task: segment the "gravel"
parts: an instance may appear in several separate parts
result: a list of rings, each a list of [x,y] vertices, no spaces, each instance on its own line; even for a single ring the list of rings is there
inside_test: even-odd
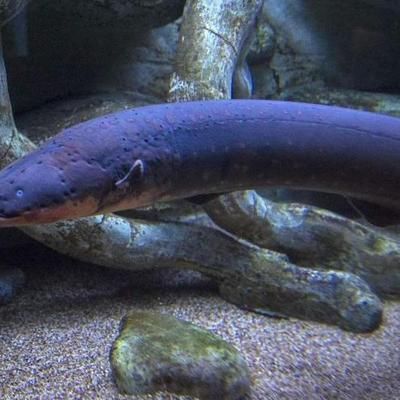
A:
[[[0,399],[42,399],[188,399],[163,393],[156,396],[120,396],[112,379],[109,358],[110,347],[117,335],[121,318],[130,310],[152,310],[171,314],[206,328],[233,344],[244,356],[250,368],[253,383],[252,400],[289,399],[391,400],[400,399],[400,334],[400,302],[386,301],[384,323],[380,329],[371,334],[357,334],[346,332],[332,326],[291,319],[275,319],[244,311],[222,300],[218,295],[215,284],[195,273],[185,273],[172,270],[135,273],[105,269],[68,259],[37,245],[30,245],[20,249],[0,249],[3,263],[22,268],[28,277],[26,285],[11,303],[0,307]]]

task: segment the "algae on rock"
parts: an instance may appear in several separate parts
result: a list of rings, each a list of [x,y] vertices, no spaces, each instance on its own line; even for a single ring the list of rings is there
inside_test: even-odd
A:
[[[122,322],[120,334],[112,348],[110,357],[114,376],[120,392],[128,394],[144,394],[165,391],[181,394],[185,394],[211,400],[219,399],[224,400],[233,400],[241,398],[250,391],[250,378],[249,371],[245,362],[236,349],[210,332],[186,322],[167,315],[147,312],[132,312],[126,316]]]

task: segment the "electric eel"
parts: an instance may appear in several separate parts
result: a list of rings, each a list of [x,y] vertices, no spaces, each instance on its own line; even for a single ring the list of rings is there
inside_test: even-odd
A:
[[[290,102],[259,100],[216,100],[146,106],[114,113],[84,122],[64,130],[35,151],[11,164],[0,172],[0,226],[9,226],[48,222],[146,206],[156,201],[166,201],[200,195],[263,187],[286,187],[337,193],[377,203],[400,210],[400,119],[372,113],[337,107]]]

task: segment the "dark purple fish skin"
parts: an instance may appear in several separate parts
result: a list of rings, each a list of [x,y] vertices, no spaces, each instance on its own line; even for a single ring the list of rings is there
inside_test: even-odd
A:
[[[270,186],[308,189],[343,194],[400,209],[400,119],[377,114],[336,107],[300,103],[256,100],[221,100],[155,105],[114,113],[82,123],[65,130],[46,143],[38,150],[17,161],[0,172],[0,226],[48,222],[143,206],[154,202],[211,193]]]

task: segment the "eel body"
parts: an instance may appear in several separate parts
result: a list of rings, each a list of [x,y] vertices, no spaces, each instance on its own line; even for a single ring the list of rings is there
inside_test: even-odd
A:
[[[269,186],[299,188],[343,194],[400,209],[400,119],[371,113],[336,107],[289,102],[254,100],[226,100],[154,105],[115,113],[82,123],[65,130],[44,144],[41,148],[13,163],[0,172],[0,226],[53,222],[59,220],[145,206],[157,201],[165,201],[205,194]]]

